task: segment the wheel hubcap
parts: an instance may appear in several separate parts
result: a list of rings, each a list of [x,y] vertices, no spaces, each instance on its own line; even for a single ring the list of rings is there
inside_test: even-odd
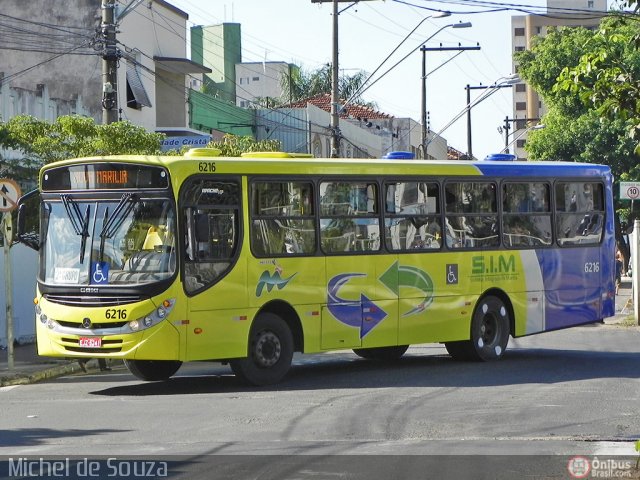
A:
[[[496,339],[498,335],[498,323],[496,318],[492,315],[485,315],[480,329],[482,339],[484,344],[489,344],[493,343]]]
[[[258,365],[266,368],[275,365],[279,360],[281,353],[281,345],[280,340],[273,332],[262,332],[258,338],[255,348],[255,360]]]

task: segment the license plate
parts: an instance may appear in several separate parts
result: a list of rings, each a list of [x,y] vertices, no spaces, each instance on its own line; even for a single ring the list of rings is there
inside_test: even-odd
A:
[[[101,337],[80,337],[79,340],[79,347],[90,348],[100,348],[102,340]]]

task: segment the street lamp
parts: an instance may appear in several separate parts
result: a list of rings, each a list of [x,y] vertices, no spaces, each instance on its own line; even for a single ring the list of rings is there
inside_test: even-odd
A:
[[[543,124],[539,124],[528,127],[522,130],[522,132],[518,135],[499,152],[500,153],[509,153],[509,147],[512,145],[519,139],[530,131],[543,129],[547,126]],[[513,134],[514,134],[518,131],[514,131]]]
[[[449,24],[442,27],[424,41],[420,49],[422,52],[422,87],[421,91],[422,95],[421,110],[421,122],[422,126],[421,135],[421,143],[422,157],[427,159],[427,131],[426,98],[426,79],[427,75],[426,68],[426,49],[425,44],[443,30],[450,27],[458,29],[461,28],[468,28],[472,27],[472,22],[459,22],[461,23]],[[466,47],[458,47],[461,49]]]

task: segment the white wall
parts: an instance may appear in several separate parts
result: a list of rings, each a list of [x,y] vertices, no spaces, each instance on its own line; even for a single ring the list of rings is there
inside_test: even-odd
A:
[[[12,282],[13,332],[14,339],[20,344],[33,343],[35,339],[35,316],[33,300],[36,294],[37,252],[21,244],[16,244],[10,250]],[[0,247],[0,347],[7,348],[7,334],[6,311],[4,256],[4,250]]]

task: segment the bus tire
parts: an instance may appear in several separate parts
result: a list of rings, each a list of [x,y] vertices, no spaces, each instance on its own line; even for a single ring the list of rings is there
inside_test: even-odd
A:
[[[265,312],[258,315],[252,326],[249,337],[248,357],[244,358],[231,360],[230,365],[235,375],[244,382],[252,385],[259,386],[274,384],[280,381],[289,371],[293,355],[294,345],[292,332],[284,320],[272,313]]]
[[[466,341],[446,342],[445,347],[453,359],[461,361],[486,361],[500,359],[506,350],[510,333],[510,321],[509,310],[502,300],[496,296],[488,295],[480,300],[476,306],[472,317],[470,334],[471,339]]]
[[[399,346],[367,348],[361,348],[353,349],[353,352],[360,357],[366,359],[386,362],[399,360],[407,350],[409,346],[407,345],[401,345]]]
[[[124,360],[124,362],[131,374],[141,380],[148,381],[163,381],[168,379],[179,370],[182,364],[182,361],[149,360]]]

